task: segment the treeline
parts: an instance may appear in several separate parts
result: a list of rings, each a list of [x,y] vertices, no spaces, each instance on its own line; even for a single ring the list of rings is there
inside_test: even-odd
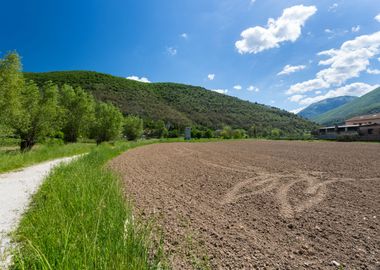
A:
[[[8,53],[0,62],[0,124],[1,130],[10,133],[20,139],[20,147],[23,152],[29,150],[38,142],[50,138],[54,138],[69,142],[75,142],[80,138],[87,138],[94,139],[97,144],[115,139],[122,135],[129,140],[134,140],[141,137],[143,133],[143,120],[135,116],[124,117],[118,108],[109,103],[95,101],[94,97],[80,87],[73,87],[66,84],[59,87],[51,82],[46,82],[41,86],[24,78],[21,69],[20,59],[17,53]],[[150,132],[160,137],[166,132],[157,128]]]

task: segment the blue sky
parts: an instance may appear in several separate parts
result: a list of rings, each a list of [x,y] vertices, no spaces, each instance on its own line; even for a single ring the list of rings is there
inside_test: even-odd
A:
[[[12,0],[3,2],[0,23],[0,50],[2,54],[10,50],[17,50],[23,58],[24,71],[92,70],[124,77],[143,78],[152,82],[175,82],[198,85],[244,99],[290,110],[299,109],[324,98],[342,95],[363,95],[380,84],[380,5],[378,0],[286,0],[189,0],[131,1],[121,0],[41,1]]]

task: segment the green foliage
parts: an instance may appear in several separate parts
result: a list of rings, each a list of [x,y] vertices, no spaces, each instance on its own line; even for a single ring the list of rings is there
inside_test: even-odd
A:
[[[229,126],[225,126],[221,132],[220,133],[220,137],[224,139],[232,139],[233,137],[233,131],[231,127]]]
[[[0,59],[0,109],[1,107],[0,116],[0,126],[4,126],[13,124],[19,121],[21,105],[20,96],[25,84],[21,70],[21,65],[20,58],[17,53],[8,53],[4,59]]]
[[[119,137],[120,133],[121,134],[123,122],[123,116],[118,108],[109,103],[100,102],[96,105],[95,114],[95,120],[93,123],[91,130],[91,136],[96,140],[97,144],[107,141],[113,140]]]
[[[246,131],[243,129],[234,129],[236,130],[232,130],[232,138],[235,139],[242,139],[247,137]]]
[[[320,124],[327,125],[331,125],[344,123],[346,120],[355,116],[377,113],[380,112],[380,87],[363,96],[333,110],[331,110],[312,119]]]
[[[281,130],[274,128],[276,129],[272,129],[271,133],[271,137],[278,138],[279,138],[281,134]]]
[[[64,123],[62,130],[64,134],[64,140],[67,142],[76,142],[79,136],[87,136],[92,123],[95,119],[95,102],[92,96],[87,93],[80,87],[74,88],[66,84],[61,87],[60,92],[60,104],[62,108],[62,112]]]
[[[255,124],[258,131],[258,136],[265,134],[270,135],[270,131],[274,128],[280,129],[285,135],[298,134],[315,129],[316,125],[291,113],[276,108],[241,100],[237,98],[212,92],[200,87],[170,83],[142,83],[95,72],[81,71],[73,71],[69,72],[25,73],[26,77],[40,83],[51,80],[60,85],[67,83],[74,86],[79,86],[91,92],[97,100],[109,101],[118,106],[125,115],[136,115],[143,118],[145,122],[162,120],[166,124],[170,123],[170,127],[165,127],[170,131],[176,129],[182,132],[186,126],[194,126],[201,128],[216,130],[228,125],[235,129],[241,128],[247,130]],[[145,133],[148,138],[153,134]]]
[[[252,125],[248,130],[248,136],[252,138],[257,138],[258,136],[258,132],[257,127],[256,125]]]
[[[136,116],[127,116],[124,121],[124,129],[123,133],[125,137],[129,140],[135,140],[140,139],[143,134],[144,131],[143,126],[143,120],[140,118]]]
[[[50,135],[54,135],[59,130],[61,122],[59,118],[58,95],[58,87],[49,82],[45,83],[40,89],[32,82],[26,83],[22,90],[20,100],[22,104],[18,120],[10,124],[15,131],[15,134],[21,138],[21,150],[30,150],[38,140]]]
[[[132,216],[132,207],[126,203],[120,179],[104,166],[107,161],[130,148],[141,144],[117,144],[112,147],[105,145],[97,147],[89,154],[69,164],[58,167],[45,181],[38,192],[33,198],[33,203],[24,216],[17,231],[15,236],[19,249],[15,253],[13,258],[14,264],[12,269],[138,269],[164,269],[161,242],[156,243],[153,239],[159,240],[160,236],[152,237],[152,228],[148,224],[140,222]]]
[[[207,138],[213,138],[214,137],[214,133],[211,129],[207,129],[204,133],[204,136],[202,137]]]

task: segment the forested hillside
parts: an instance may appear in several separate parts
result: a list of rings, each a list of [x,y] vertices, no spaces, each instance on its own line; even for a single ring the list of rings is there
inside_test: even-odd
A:
[[[304,118],[313,120],[316,117],[331,110],[335,109],[348,103],[358,98],[354,96],[339,96],[341,97],[330,98],[314,103],[310,105],[306,108],[298,113],[298,115],[304,117]]]
[[[314,118],[315,121],[324,125],[339,124],[344,123],[345,120],[355,116],[370,114],[380,112],[380,87],[363,96],[352,101],[336,109],[327,112]]]
[[[202,88],[188,85],[169,83],[143,83],[96,72],[82,71],[68,71],[66,72],[31,73],[25,73],[26,78],[34,81],[40,85],[47,81],[51,81],[59,85],[68,84],[74,86],[80,86],[84,89],[91,92],[98,100],[109,101],[118,106],[124,114],[133,114],[142,117],[145,121],[154,120],[163,120],[168,127],[181,129],[186,126],[195,126],[202,128],[220,129],[227,125],[233,128],[242,128],[247,130],[253,127],[262,135],[268,135],[274,129],[280,129],[283,134],[299,134],[315,128],[315,124],[286,111],[263,105],[241,100],[237,98],[219,94]]]

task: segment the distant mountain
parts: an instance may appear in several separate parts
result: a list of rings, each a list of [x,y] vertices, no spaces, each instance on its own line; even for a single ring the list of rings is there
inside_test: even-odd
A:
[[[331,110],[312,119],[316,122],[324,125],[339,124],[344,123],[348,119],[355,116],[371,114],[380,112],[380,87],[363,96],[333,110]]]
[[[318,116],[329,111],[337,108],[358,98],[359,97],[351,96],[339,96],[341,97],[330,98],[314,103],[310,105],[306,108],[299,112],[298,115],[307,119],[312,119],[312,120]]]
[[[68,84],[81,87],[90,92],[99,100],[111,102],[119,107],[124,114],[131,114],[138,115],[146,120],[162,120],[166,123],[177,128],[182,128],[186,126],[196,126],[206,128],[219,129],[226,125],[236,128],[242,128],[247,129],[254,125],[264,134],[275,128],[282,130],[284,134],[298,134],[315,128],[315,124],[291,113],[277,108],[241,100],[235,97],[224,95],[199,87],[173,83],[144,83],[95,72],[83,71],[68,71],[64,72],[32,73],[25,73],[26,78],[34,81],[38,84],[42,84],[47,81],[51,81],[59,85]]]

